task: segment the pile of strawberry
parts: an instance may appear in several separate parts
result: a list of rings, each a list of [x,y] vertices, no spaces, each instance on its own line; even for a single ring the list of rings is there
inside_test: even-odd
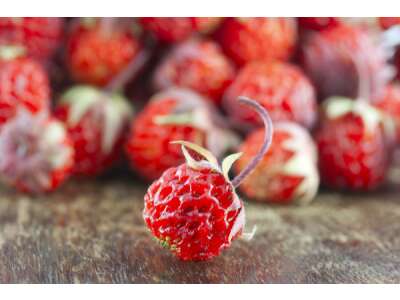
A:
[[[145,197],[144,219],[148,227],[161,243],[183,260],[205,260],[217,255],[244,231],[244,206],[234,190],[240,183],[240,192],[249,199],[277,204],[307,204],[314,198],[320,185],[342,191],[368,191],[384,186],[396,150],[400,144],[400,85],[396,81],[400,76],[400,18],[341,19],[337,18],[184,18],[0,18],[0,180],[26,193],[51,192],[72,176],[82,178],[99,176],[122,161],[129,161],[132,170],[149,183],[153,181]],[[218,159],[237,150],[243,155],[231,154],[219,166]],[[238,176],[229,180],[229,168],[235,162],[233,173]]]

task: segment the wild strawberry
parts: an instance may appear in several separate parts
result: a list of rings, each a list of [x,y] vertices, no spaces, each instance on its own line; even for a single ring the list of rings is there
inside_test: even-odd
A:
[[[98,20],[91,18],[84,18],[71,30],[67,45],[67,64],[73,78],[78,81],[102,86],[108,83],[115,76],[128,66],[129,63],[137,57],[141,45],[131,30],[121,25],[118,21],[113,18],[102,18],[102,20]]]
[[[224,95],[224,106],[234,121],[242,125],[249,125],[253,127],[261,125],[261,121],[254,112],[238,104],[236,98],[241,95],[255,99],[265,108],[270,112],[271,118],[275,121],[293,121],[301,124],[309,128],[313,126],[317,113],[315,94],[313,87],[308,79],[299,68],[288,63],[278,62],[254,62],[245,66],[241,69],[233,82]]]
[[[196,39],[187,41],[178,46],[168,55],[157,69],[154,78],[154,84],[157,89],[163,89],[175,86],[189,88],[213,100],[214,103],[218,104],[225,89],[231,82],[235,74],[234,68],[230,61],[226,58],[217,44],[210,40],[200,40]]]
[[[390,78],[390,70],[385,61],[385,55],[383,47],[374,43],[372,39],[365,30],[347,25],[341,25],[309,36],[304,45],[301,59],[304,69],[316,86],[321,100],[333,96],[344,96],[354,98],[357,96],[358,78],[355,61],[363,68],[369,82],[371,96],[375,97],[381,93],[386,83]]]
[[[296,44],[297,36],[296,23],[293,19],[287,18],[230,18],[225,22],[217,33],[217,37],[227,55],[235,61],[238,65],[242,65],[248,62],[258,60],[287,60],[293,52]]]
[[[231,146],[235,145],[237,141],[236,137],[229,131],[219,125],[217,118],[217,114],[205,99],[199,95],[189,90],[179,89],[170,89],[159,93],[152,97],[144,109],[133,122],[131,132],[126,147],[126,151],[133,167],[136,171],[148,180],[153,180],[159,177],[167,168],[178,166],[185,160],[177,145],[171,145],[170,142],[176,140],[186,140],[208,148],[217,156],[222,155]]]
[[[189,37],[196,32],[201,33],[208,33],[215,29],[221,22],[221,18],[213,17],[144,17],[140,18],[140,22],[143,28],[151,33],[159,40],[163,42],[170,43],[181,41]]]
[[[24,108],[33,113],[37,113],[49,109],[50,101],[50,90],[47,75],[40,64],[29,58],[23,55],[23,49],[19,47],[6,47],[4,46],[0,48],[0,127],[15,115],[17,109]]]
[[[303,29],[319,31],[323,30],[337,26],[341,23],[340,19],[336,17],[300,17],[299,19],[298,17],[298,22],[299,26]]]
[[[235,189],[257,164],[268,149],[272,136],[272,124],[265,111],[259,104],[246,100],[242,100],[260,111],[268,129],[265,135],[265,141],[259,152],[252,161],[237,177],[230,181],[228,173],[231,166],[241,154],[233,154],[227,157],[220,166],[216,158],[208,151],[194,144],[180,141],[187,163],[166,170],[161,177],[150,186],[144,198],[145,204],[143,215],[145,222],[152,233],[160,242],[163,246],[169,249],[179,258],[183,260],[207,260],[219,255],[222,250],[229,247],[233,241],[242,234],[245,223],[245,213],[243,203],[236,194]],[[186,149],[186,146],[203,157],[200,161],[195,160]]]
[[[114,93],[109,93],[90,86],[76,86],[71,88],[61,96],[61,100],[55,109],[55,116],[64,123],[72,141],[75,151],[75,160],[74,173],[80,175],[87,175],[91,176],[99,174],[109,167],[120,157],[122,145],[124,141],[124,134],[128,126],[131,115],[131,109],[126,99],[121,95]]]
[[[0,177],[2,181],[24,192],[33,193],[49,192],[54,190],[67,179],[71,172],[74,163],[73,156],[74,152],[69,138],[62,124],[52,118],[48,117],[47,112],[42,112],[35,115],[28,111],[22,108],[13,119],[9,121],[1,128],[0,141]]]
[[[243,193],[251,199],[263,202],[268,202],[286,204],[292,203],[301,204],[307,204],[313,199],[317,192],[319,183],[319,176],[317,168],[317,154],[316,147],[311,137],[307,131],[295,123],[289,122],[278,122],[274,124],[274,137],[269,151],[263,158],[253,172],[243,182],[240,188]],[[237,172],[241,171],[249,162],[263,143],[264,129],[258,129],[249,135],[242,144],[240,148],[240,152],[244,153],[237,162],[236,167]]]
[[[380,112],[364,101],[336,97],[327,100],[327,102],[324,106],[322,122],[315,135],[319,153],[319,168],[322,183],[328,187],[351,190],[370,190],[379,187],[384,181],[388,168],[389,152],[385,134],[386,134],[387,122]]]
[[[36,17],[25,17],[23,18],[9,17],[0,18],[0,45],[16,45],[25,47],[28,51],[28,55],[40,60],[47,59],[51,57],[60,44],[63,36],[63,30],[64,22],[63,18],[58,18],[52,17],[48,18]]]

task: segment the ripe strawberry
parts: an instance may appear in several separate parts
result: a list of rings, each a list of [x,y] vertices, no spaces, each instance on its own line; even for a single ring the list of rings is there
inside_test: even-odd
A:
[[[341,25],[309,36],[305,43],[303,48],[301,61],[306,72],[315,84],[321,99],[327,98],[331,96],[344,96],[352,98],[356,98],[358,83],[358,71],[355,62],[363,69],[369,82],[371,96],[375,97],[381,93],[386,83],[390,78],[390,70],[385,61],[385,54],[383,48],[379,45],[374,43],[365,30],[347,25]]]
[[[268,202],[286,204],[292,203],[301,204],[307,204],[313,199],[317,192],[319,183],[319,176],[317,168],[317,153],[315,144],[307,131],[295,123],[289,122],[278,122],[274,124],[274,138],[269,151],[263,158],[259,164],[252,173],[243,182],[240,188],[243,193],[251,199],[263,202]],[[240,147],[240,152],[244,153],[238,161],[235,168],[238,173],[246,166],[262,144],[264,133],[264,129],[258,129],[249,135]]]
[[[28,55],[40,60],[47,59],[51,57],[62,41],[64,21],[63,18],[55,18],[53,17],[49,18],[27,17],[21,18],[9,17],[0,18],[0,45],[16,45],[25,47],[28,51]]]
[[[222,95],[227,86],[231,83],[235,74],[235,70],[232,64],[224,55],[217,44],[210,40],[189,40],[179,45],[168,55],[157,69],[154,76],[154,84],[157,89],[163,89],[175,86],[189,88],[213,100],[214,103],[219,104]]]
[[[49,109],[50,101],[50,89],[47,75],[40,64],[29,58],[23,56],[23,50],[18,47],[6,47],[4,46],[0,48],[0,127],[15,115],[18,108],[24,108],[33,113],[37,113]]]
[[[73,159],[74,152],[69,138],[62,124],[52,118],[48,117],[47,112],[42,112],[38,114],[34,114],[24,109],[20,109],[15,117],[4,125],[1,130],[0,139],[0,177],[2,181],[24,192],[33,193],[49,192],[54,190],[67,179],[71,172],[74,160]]]
[[[207,260],[219,255],[222,250],[229,247],[233,241],[242,234],[245,223],[245,213],[243,203],[236,194],[235,189],[259,161],[268,149],[272,136],[272,124],[262,107],[248,100],[247,104],[255,106],[262,115],[268,129],[266,133],[264,144],[257,155],[244,171],[231,181],[228,176],[229,168],[241,154],[233,154],[227,157],[220,166],[216,158],[208,151],[194,144],[181,141],[182,149],[187,162],[177,167],[173,167],[164,172],[162,176],[150,186],[144,198],[145,204],[143,215],[146,224],[152,233],[160,242],[163,246],[169,249],[179,258],[183,260]],[[200,160],[195,160],[186,149],[186,146],[204,158]]]
[[[254,112],[240,105],[236,102],[236,98],[241,95],[255,99],[265,108],[270,112],[271,118],[275,121],[293,121],[301,124],[308,128],[312,127],[316,118],[316,102],[314,89],[310,82],[300,69],[295,66],[288,63],[278,62],[255,62],[249,64],[242,68],[234,81],[227,90],[224,96],[224,106],[229,114],[235,122],[244,125],[249,125],[253,127],[261,125],[261,121]]]
[[[71,30],[67,45],[67,64],[73,78],[78,81],[102,86],[106,84],[115,76],[123,70],[138,54],[141,47],[140,43],[130,30],[119,24],[118,20],[111,18],[102,18],[102,20],[98,20],[91,18],[82,19],[73,29]]]
[[[126,99],[122,96],[118,94],[111,94],[90,86],[76,86],[71,88],[63,94],[55,110],[55,116],[64,123],[71,138],[75,151],[75,160],[74,173],[78,175],[87,175],[89,176],[98,175],[110,166],[120,157],[122,145],[124,141],[124,134],[128,126],[131,115],[131,109]]]
[[[351,190],[371,190],[380,186],[384,181],[388,168],[389,151],[386,139],[387,120],[382,117],[379,111],[363,101],[355,101],[351,99],[343,98],[329,98],[324,108],[324,114],[322,122],[315,135],[319,153],[319,168],[322,183],[328,187]]]
[[[155,180],[168,168],[177,166],[182,163],[184,159],[177,145],[171,145],[170,142],[176,140],[186,140],[208,148],[217,156],[222,155],[231,146],[235,145],[237,141],[236,137],[228,130],[220,127],[216,122],[216,113],[203,97],[189,90],[179,89],[174,88],[161,92],[152,97],[147,105],[142,112],[138,114],[137,118],[133,121],[130,136],[126,145],[126,151],[133,167],[140,175],[149,180]]]
[[[140,19],[140,23],[144,29],[151,33],[159,40],[166,43],[172,43],[182,41],[190,36],[195,33],[208,33],[215,29],[221,22],[221,18],[213,17],[144,17]]]
[[[248,62],[258,60],[288,60],[294,50],[297,38],[296,22],[292,19],[288,18],[229,18],[222,26],[217,35],[217,37],[227,55],[235,61],[238,65],[242,65]]]
[[[298,17],[298,22],[299,26],[303,29],[319,31],[335,27],[341,24],[340,18],[336,17],[300,17],[299,19]]]

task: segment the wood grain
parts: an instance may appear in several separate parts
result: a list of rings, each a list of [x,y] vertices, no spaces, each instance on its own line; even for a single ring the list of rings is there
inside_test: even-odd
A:
[[[251,241],[237,241],[219,257],[209,262],[185,263],[178,260],[158,245],[147,231],[142,220],[144,186],[129,180],[121,181],[109,180],[97,182],[76,181],[68,184],[51,196],[33,198],[16,193],[4,187],[0,188],[0,282],[5,283],[380,283],[400,283],[400,203],[399,190],[393,189],[376,194],[343,196],[339,194],[322,193],[312,205],[307,207],[274,207],[252,203],[246,203],[247,228],[250,232],[253,225],[258,225],[258,231]]]

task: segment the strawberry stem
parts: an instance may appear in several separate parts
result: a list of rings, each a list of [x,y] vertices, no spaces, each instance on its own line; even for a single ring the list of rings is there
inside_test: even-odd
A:
[[[243,96],[239,96],[238,101],[243,104],[247,105],[256,111],[259,115],[263,121],[265,129],[264,134],[264,141],[262,146],[257,154],[256,154],[248,165],[232,180],[232,184],[235,188],[239,186],[243,181],[255,168],[262,159],[270,147],[272,142],[273,134],[273,124],[271,119],[266,109],[257,102],[253,100]]]

